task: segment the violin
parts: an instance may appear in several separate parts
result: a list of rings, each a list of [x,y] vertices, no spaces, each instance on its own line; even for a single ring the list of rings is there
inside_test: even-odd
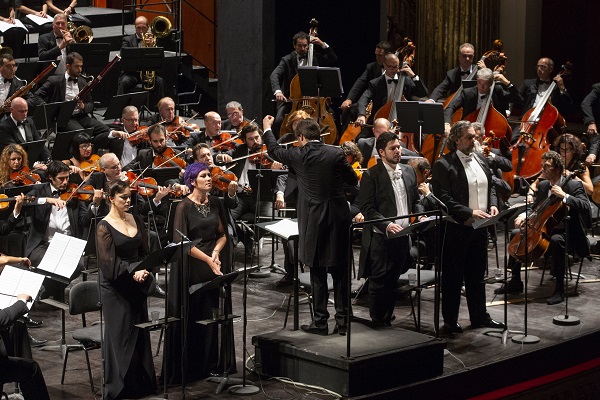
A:
[[[212,183],[215,187],[221,191],[227,191],[229,183],[233,181],[237,182],[238,180],[236,176],[232,171],[224,170],[218,167],[213,167],[211,170],[212,179]],[[248,194],[252,194],[252,190],[249,186],[241,187],[242,191]]]
[[[130,183],[130,190],[136,191],[141,195],[145,197],[150,197],[154,195],[157,191],[159,187],[156,180],[151,177],[144,178],[140,178],[134,173],[130,171],[126,171],[126,176]],[[170,189],[168,193],[175,197],[179,197],[183,196],[183,190]]]
[[[219,135],[212,139],[211,140],[211,145],[210,149],[223,152],[235,149],[237,145],[235,140],[239,137],[237,134],[232,136],[230,133],[221,131]]]
[[[267,154],[267,148],[264,144],[259,151],[249,156],[250,163],[258,165],[260,164],[263,168],[270,169],[272,165],[274,160]]]
[[[86,185],[82,187],[74,183],[70,183],[67,190],[59,195],[59,198],[64,201],[68,201],[72,199],[78,199],[86,202],[92,200],[94,193],[94,187],[91,185]]]
[[[8,208],[11,202],[16,201],[16,197],[9,197],[8,198],[6,194],[0,194],[0,210],[4,210]],[[33,196],[24,196],[24,202],[31,202],[35,201],[35,197]]]
[[[177,156],[182,153],[176,154],[172,148],[167,147],[163,153],[155,155],[153,162],[153,168],[170,167],[176,167],[180,169],[186,169],[186,162],[182,159]]]
[[[24,166],[19,170],[11,173],[9,177],[11,182],[15,184],[24,186],[29,185],[36,184],[41,182],[41,178],[38,174],[31,172],[28,166]]]
[[[80,162],[80,167],[79,167],[84,174],[86,173],[90,173],[95,171],[97,172],[101,172],[100,163],[100,156],[96,154],[92,154],[87,160],[84,160]]]
[[[147,134],[149,126],[139,126],[137,130],[132,133],[129,134],[128,139],[129,143],[133,146],[135,146],[143,142],[149,142],[149,138]]]
[[[179,116],[175,116],[173,120],[167,123],[166,126],[167,136],[176,141],[179,140],[188,139],[190,136],[190,129],[193,131],[198,131],[200,127],[196,124],[186,122],[194,117],[199,113],[196,113],[191,117],[187,120],[186,120]]]

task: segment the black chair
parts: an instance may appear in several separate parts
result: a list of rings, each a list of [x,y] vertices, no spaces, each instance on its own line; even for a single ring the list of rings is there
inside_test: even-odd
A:
[[[77,341],[78,345],[68,345],[65,352],[61,380],[61,384],[64,384],[64,380],[67,362],[69,353],[74,350],[84,350],[85,354],[92,393],[95,393],[91,368],[89,358],[88,351],[101,348],[101,325],[99,324],[88,326],[86,322],[86,318],[85,314],[90,312],[101,311],[98,283],[94,281],[83,281],[73,286],[70,291],[69,296],[69,315],[82,315],[82,327],[74,331],[72,335],[73,339]]]

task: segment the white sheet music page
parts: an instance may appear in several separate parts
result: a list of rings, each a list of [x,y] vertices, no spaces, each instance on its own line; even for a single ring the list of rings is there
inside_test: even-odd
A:
[[[8,304],[8,306],[12,304],[16,301],[16,296],[20,294],[28,294],[33,298],[37,297],[39,291],[45,277],[43,275],[19,268],[7,265],[0,275],[0,296],[5,296],[12,297],[13,301]],[[32,302],[28,302],[27,305],[30,310]],[[7,299],[2,299],[0,302],[2,304]]]
[[[39,26],[43,25],[50,22],[51,23],[53,22],[53,18],[52,18],[48,16],[44,18],[35,15],[29,14],[26,17],[34,23]]]
[[[24,29],[28,31],[26,27],[24,25],[20,20],[16,19],[14,24],[9,23],[2,21],[0,21],[0,32],[4,33],[5,32],[10,29],[16,27]]]
[[[273,224],[268,225],[265,229],[283,237],[288,238],[299,234],[298,223],[289,219],[283,219]]]
[[[84,240],[58,233],[55,233],[44,256],[37,269],[53,273],[61,276],[70,279],[74,272],[84,251],[87,242]]]

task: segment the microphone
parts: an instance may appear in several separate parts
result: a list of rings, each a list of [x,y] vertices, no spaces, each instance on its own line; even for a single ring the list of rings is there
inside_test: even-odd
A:
[[[537,194],[537,190],[532,188],[531,184],[524,178],[523,177],[519,177],[521,183],[525,183],[528,188],[528,192],[529,191],[533,192],[533,196],[535,196]]]
[[[236,221],[245,228],[247,232],[248,232],[253,236],[254,236],[254,232],[253,230],[246,222],[239,220],[240,221]]]
[[[184,234],[179,230],[176,228],[174,228],[175,231],[181,235],[181,237],[182,237],[187,241],[191,242],[191,240]]]
[[[430,192],[429,196],[442,208],[447,212],[445,213],[449,213],[447,206],[439,199],[432,193],[434,192]]]

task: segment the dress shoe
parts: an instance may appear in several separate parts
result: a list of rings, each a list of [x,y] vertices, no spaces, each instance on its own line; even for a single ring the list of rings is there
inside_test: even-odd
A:
[[[463,329],[461,325],[457,322],[453,323],[444,323],[444,326],[443,326],[446,332],[450,334],[459,333],[463,333]]]
[[[37,321],[32,319],[28,316],[24,316],[23,319],[27,328],[31,329],[34,328],[39,328],[43,325],[43,321]]]
[[[165,292],[158,284],[155,287],[155,289],[152,295],[154,297],[161,298],[165,298],[166,293]]]
[[[39,347],[47,343],[47,340],[45,339],[39,340],[34,338],[33,336],[29,335],[29,339],[31,347]]]
[[[524,286],[522,281],[520,280],[511,279],[507,284],[501,287],[494,290],[494,293],[499,294],[504,294],[506,290],[507,295],[508,294],[519,294],[523,292]]]
[[[337,323],[333,331],[334,334],[337,334],[336,333],[342,336],[345,336],[347,333],[347,326],[345,325],[339,325]]]
[[[307,333],[315,334],[324,336],[328,335],[328,327],[326,324],[324,327],[320,327],[316,326],[313,322],[309,325],[303,325],[301,326],[301,330]]]
[[[547,299],[547,305],[552,305],[561,303],[564,299],[564,293],[559,291],[555,291],[553,295]]]
[[[289,286],[293,284],[293,278],[287,274],[283,276],[276,284],[277,287],[284,287]]]
[[[478,328],[485,327],[497,329],[504,329],[505,327],[506,326],[502,323],[494,320],[488,315],[490,314],[486,314],[482,320],[476,321],[472,321],[471,326],[472,329],[476,329]]]

